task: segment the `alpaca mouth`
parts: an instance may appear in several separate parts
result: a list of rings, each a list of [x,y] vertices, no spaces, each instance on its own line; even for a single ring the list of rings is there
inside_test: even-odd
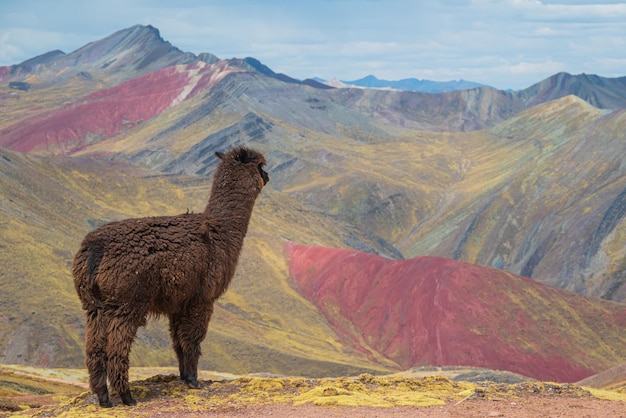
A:
[[[269,182],[269,178],[268,173],[263,170],[263,169],[259,167],[259,169],[261,176],[263,180],[263,185],[265,185]]]

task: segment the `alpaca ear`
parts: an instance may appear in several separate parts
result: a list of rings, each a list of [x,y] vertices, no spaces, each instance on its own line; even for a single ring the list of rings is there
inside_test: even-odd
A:
[[[219,159],[223,161],[225,157],[225,156],[222,152],[216,151],[215,154],[215,156],[219,158]]]

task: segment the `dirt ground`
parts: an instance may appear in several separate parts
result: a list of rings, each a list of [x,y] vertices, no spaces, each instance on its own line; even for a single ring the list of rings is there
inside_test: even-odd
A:
[[[580,399],[532,398],[528,397],[509,401],[468,400],[461,403],[451,402],[444,406],[420,407],[397,407],[387,408],[363,407],[340,407],[308,405],[295,406],[291,405],[245,406],[226,408],[204,412],[190,412],[156,413],[155,416],[164,417],[283,417],[287,418],[342,417],[359,417],[368,418],[383,417],[388,418],[417,417],[444,417],[448,418],[465,417],[552,417],[583,418],[587,417],[626,418],[626,403],[596,399]]]
[[[353,407],[345,406],[320,406],[311,404],[295,406],[286,404],[270,405],[241,405],[223,406],[203,411],[186,411],[175,405],[176,401],[154,404],[149,407],[138,406],[136,411],[131,408],[120,406],[111,410],[112,416],[147,416],[148,410],[155,417],[222,417],[226,418],[261,417],[308,418],[323,417],[333,418],[346,417],[355,417],[370,418],[383,417],[388,418],[419,417],[464,417],[530,417],[605,418],[626,418],[626,403],[592,398],[588,399],[527,397],[504,401],[476,400],[467,400],[459,404],[452,400],[444,406],[418,407],[400,407],[382,408],[362,406]],[[14,415],[47,417],[58,416],[49,408],[37,408]],[[0,412],[0,417],[13,416],[11,412]],[[65,415],[72,416],[71,412],[66,411]]]

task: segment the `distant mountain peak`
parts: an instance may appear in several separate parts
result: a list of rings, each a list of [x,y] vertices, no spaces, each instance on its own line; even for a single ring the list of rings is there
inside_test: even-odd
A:
[[[201,61],[204,62],[208,64],[212,64],[217,62],[221,59],[215,55],[211,53],[208,53],[205,52],[198,54],[197,58]]]
[[[130,27],[118,30],[109,36],[114,36],[117,34],[131,34],[135,33],[144,34],[151,34],[156,37],[165,42],[161,36],[159,29],[151,25],[145,25],[137,24]]]
[[[306,84],[316,88],[324,88],[316,83],[305,83],[299,80],[282,73],[277,73],[257,59],[252,57],[247,57],[242,60],[238,59],[233,59],[228,61],[236,65],[241,65],[245,68],[255,71],[268,77],[274,78],[283,82],[297,84]]]
[[[29,59],[19,64],[21,66],[28,67],[37,65],[52,62],[66,55],[63,51],[57,49],[57,50],[50,51],[45,53]]]
[[[94,52],[98,55],[103,56],[122,50],[135,50],[135,52],[148,52],[159,49],[164,50],[160,52],[176,52],[183,54],[181,50],[173,46],[162,38],[158,29],[150,25],[146,26],[142,25],[135,25],[129,28],[120,30],[98,41],[92,42],[71,54],[75,54],[81,52]]]
[[[102,39],[91,42],[68,54],[58,50],[52,51],[30,59],[12,67],[8,79],[12,81],[21,81],[30,74],[37,73],[42,84],[54,83],[57,78],[65,78],[72,77],[81,72],[86,72],[91,74],[104,73],[113,80],[122,81],[155,70],[168,66],[178,64],[186,64],[200,60],[194,54],[182,51],[163,39],[158,29],[150,25],[135,25],[128,28],[120,30]],[[202,60],[208,63],[217,62],[216,57],[205,55]]]
[[[249,66],[253,69],[262,74],[267,75],[273,77],[277,74],[267,66],[262,63],[257,59],[252,57],[247,57],[243,59],[243,63],[247,64]]]
[[[375,75],[370,74],[360,79],[351,81],[340,80],[340,83],[334,78],[325,83],[334,87],[355,87],[364,88],[387,89],[431,93],[441,93],[462,90],[466,90],[481,87],[487,87],[486,85],[461,79],[442,82],[429,80],[422,80],[415,78],[409,78],[398,80],[386,80],[377,78]]]
[[[145,26],[140,24],[134,26],[141,28],[142,27],[143,27],[150,31],[155,33],[157,36],[161,37],[160,35],[160,31],[155,27],[149,24]]]
[[[123,34],[130,39],[136,39],[141,41],[146,38],[150,39],[151,38],[156,42],[160,43],[165,44],[180,51],[179,49],[171,45],[171,43],[163,39],[158,29],[151,25],[143,26],[145,25],[134,25],[132,27],[118,31],[117,34]]]
[[[578,96],[595,107],[603,109],[626,108],[626,77],[612,78],[603,77],[593,74],[585,74],[573,75],[566,72],[559,72],[519,92],[520,96],[528,107],[547,101],[558,99],[570,94]]]

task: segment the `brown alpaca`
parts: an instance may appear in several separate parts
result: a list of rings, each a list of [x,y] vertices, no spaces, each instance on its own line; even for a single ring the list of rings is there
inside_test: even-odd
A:
[[[209,201],[204,213],[130,219],[107,224],[87,234],[74,260],[72,271],[76,290],[86,313],[86,365],[89,372],[90,386],[103,407],[112,407],[107,386],[107,379],[126,405],[137,404],[131,394],[128,379],[129,353],[138,328],[145,325],[149,314],[168,316],[170,334],[179,364],[180,378],[193,388],[200,388],[197,378],[198,359],[201,354],[200,343],[204,340],[215,302],[226,290],[234,274],[255,201],[269,177],[262,168],[266,161],[263,155],[245,147],[238,147],[225,154],[215,153],[221,160],[215,173]]]

